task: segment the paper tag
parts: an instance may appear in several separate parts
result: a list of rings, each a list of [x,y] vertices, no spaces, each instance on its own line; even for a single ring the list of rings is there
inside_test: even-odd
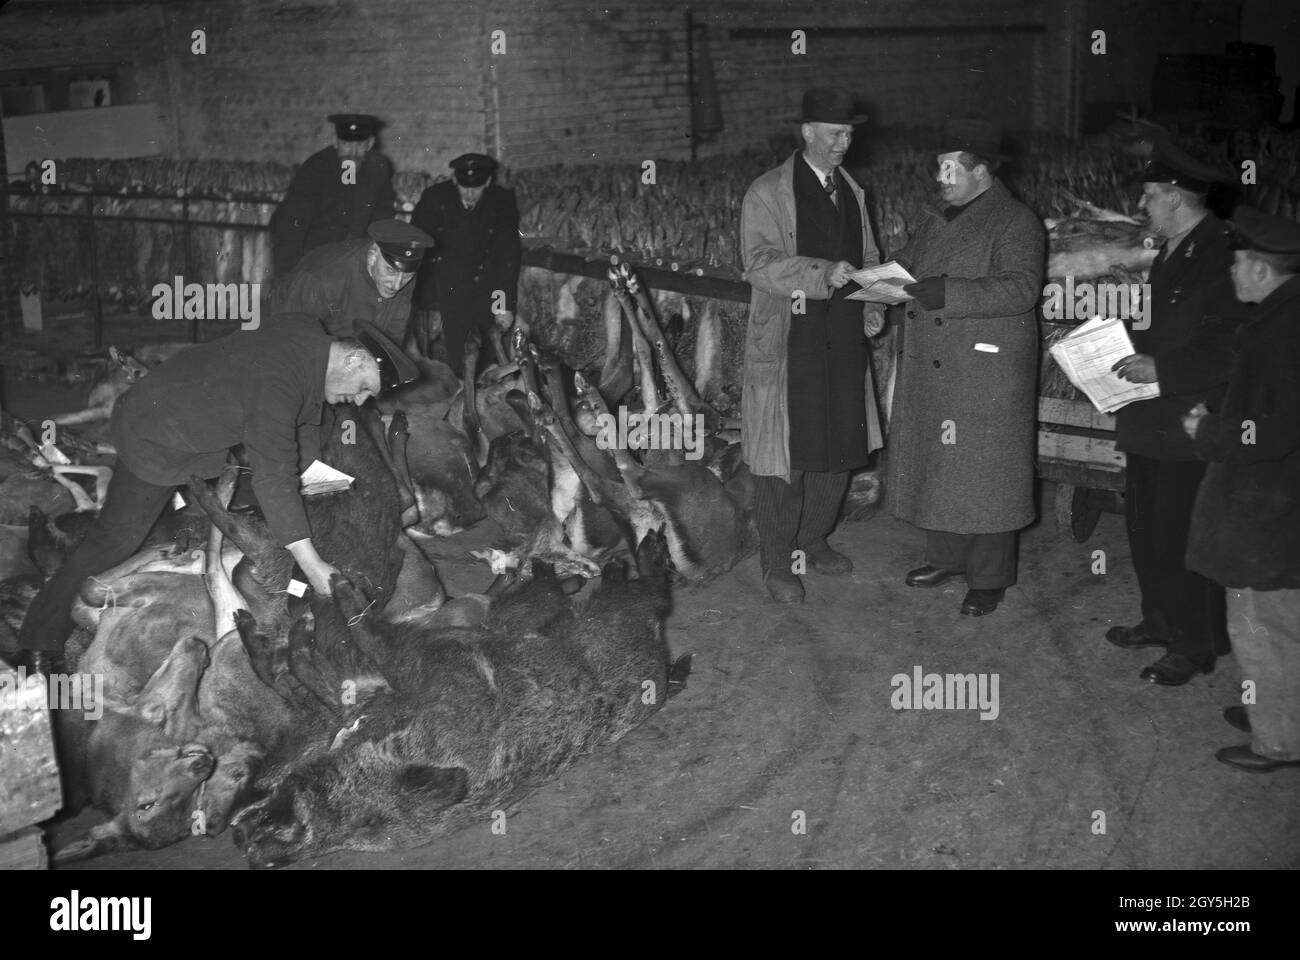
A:
[[[301,582],[295,579],[291,579],[288,584],[287,588],[287,592],[297,597],[303,597],[307,591],[308,585]]]
[[[186,502],[179,492],[175,492],[172,499],[173,510],[178,510],[182,509],[186,506]]]
[[[990,353],[996,353],[1000,352],[1000,348],[996,345],[985,343],[978,343],[974,345],[974,349],[978,351]]]

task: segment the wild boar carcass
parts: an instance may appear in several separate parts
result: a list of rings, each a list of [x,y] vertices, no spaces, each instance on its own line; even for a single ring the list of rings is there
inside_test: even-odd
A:
[[[274,866],[340,849],[381,850],[422,845],[455,826],[509,804],[592,748],[617,739],[658,709],[667,695],[669,660],[661,625],[669,606],[665,543],[656,535],[645,540],[638,550],[639,579],[627,580],[609,567],[600,587],[582,607],[570,610],[544,572],[504,602],[486,627],[432,632],[413,622],[396,627],[362,616],[361,603],[342,583],[334,591],[343,617],[353,618],[355,642],[382,663],[392,692],[377,694],[340,748],[287,769],[268,794],[236,819],[237,836],[252,867]]]

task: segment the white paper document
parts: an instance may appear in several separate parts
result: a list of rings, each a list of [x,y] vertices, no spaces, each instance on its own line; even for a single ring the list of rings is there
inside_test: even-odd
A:
[[[1158,383],[1133,383],[1120,378],[1111,369],[1117,361],[1136,352],[1123,322],[1118,319],[1093,318],[1050,347],[1051,355],[1076,387],[1087,396],[1099,412],[1110,414],[1132,402],[1161,395]]]
[[[317,459],[301,474],[301,495],[311,495],[341,491],[349,489],[355,478],[328,465]]]
[[[854,272],[849,275],[850,279],[858,283],[863,288],[847,295],[845,299],[890,304],[902,303],[912,298],[902,290],[903,286],[916,282],[914,277],[901,265],[896,261],[889,262]]]

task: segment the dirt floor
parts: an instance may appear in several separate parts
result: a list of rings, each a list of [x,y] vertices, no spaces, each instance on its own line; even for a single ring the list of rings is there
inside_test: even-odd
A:
[[[678,590],[667,633],[674,652],[695,655],[686,690],[622,742],[584,759],[510,812],[505,835],[492,834],[488,821],[418,849],[386,854],[338,853],[289,868],[615,868],[750,867],[773,868],[1294,868],[1300,865],[1300,770],[1261,776],[1238,772],[1215,761],[1214,750],[1246,739],[1221,719],[1220,710],[1233,702],[1239,677],[1232,658],[1184,688],[1161,688],[1137,680],[1138,671],[1155,657],[1148,651],[1120,651],[1101,640],[1108,626],[1134,620],[1136,595],[1121,519],[1105,514],[1091,541],[1081,546],[1040,526],[1024,536],[1020,580],[997,613],[980,619],[960,616],[961,582],[930,590],[907,588],[901,574],[919,560],[919,534],[891,518],[844,525],[833,540],[857,565],[848,579],[807,576],[808,603],[782,608],[767,601],[753,557],[710,586]],[[998,674],[997,719],[982,720],[976,710],[893,710],[891,677],[923,672]],[[86,869],[239,869],[243,859],[227,836],[191,839],[168,849],[103,857]],[[441,543],[437,561],[453,594],[484,587],[485,568],[463,556],[480,531]],[[56,829],[55,847],[100,819],[93,812]],[[1107,574],[1090,573],[1095,549],[1107,552]],[[801,810],[807,833],[794,833]]]
[[[920,533],[890,518],[843,525],[832,541],[857,564],[850,578],[806,577],[808,603],[786,608],[768,602],[753,557],[710,586],[678,589],[667,633],[673,652],[694,654],[686,690],[621,742],[584,759],[510,811],[505,836],[492,833],[488,821],[414,850],[385,854],[340,853],[289,868],[528,868],[756,867],[771,868],[1300,868],[1300,769],[1253,776],[1216,762],[1215,749],[1247,740],[1221,719],[1221,708],[1236,702],[1239,676],[1232,657],[1182,689],[1151,686],[1136,677],[1153,651],[1120,651],[1101,639],[1108,626],[1137,620],[1137,596],[1121,517],[1106,514],[1088,544],[1058,538],[1050,522],[1023,535],[1020,580],[996,614],[979,619],[959,615],[962,582],[927,591],[904,586],[903,572],[920,561]],[[981,719],[977,710],[894,710],[891,677],[923,672],[998,675],[997,719]],[[230,869],[244,866],[238,848],[225,836],[191,839],[165,850],[108,856],[79,866],[86,869]],[[486,523],[451,540],[435,541],[436,561],[452,595],[481,589],[490,580],[485,566],[465,554],[493,538]],[[75,393],[9,382],[6,409],[29,418],[78,406]],[[103,818],[89,811],[50,831],[55,849]],[[1097,549],[1106,553],[1107,574],[1091,573]],[[807,831],[795,834],[800,811]]]

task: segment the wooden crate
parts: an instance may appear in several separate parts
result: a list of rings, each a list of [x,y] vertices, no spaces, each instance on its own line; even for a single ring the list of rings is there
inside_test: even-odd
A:
[[[29,869],[43,870],[48,868],[48,857],[40,828],[32,826],[0,838],[0,871]]]
[[[22,669],[0,671],[0,838],[48,819],[56,813],[62,804],[61,788],[55,755],[48,702],[48,685],[43,675],[27,676]]]

